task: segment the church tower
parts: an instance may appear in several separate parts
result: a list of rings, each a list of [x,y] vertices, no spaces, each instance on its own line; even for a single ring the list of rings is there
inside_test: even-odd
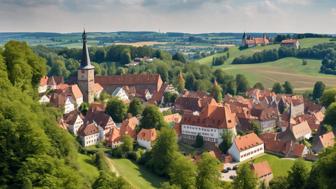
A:
[[[87,44],[87,38],[85,30],[84,31],[82,35],[83,42],[82,57],[80,65],[80,67],[78,70],[77,79],[78,85],[83,95],[83,101],[88,103],[92,103],[94,100],[94,67],[95,66],[91,65]]]

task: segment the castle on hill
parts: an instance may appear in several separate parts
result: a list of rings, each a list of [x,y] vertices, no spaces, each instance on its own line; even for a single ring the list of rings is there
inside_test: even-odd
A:
[[[265,33],[262,38],[258,37],[253,37],[250,35],[248,35],[244,32],[242,39],[242,43],[241,46],[244,47],[249,47],[262,46],[270,44],[270,41],[266,35]]]

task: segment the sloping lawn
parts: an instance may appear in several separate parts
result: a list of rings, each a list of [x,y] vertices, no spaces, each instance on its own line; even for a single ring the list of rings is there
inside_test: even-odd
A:
[[[80,170],[81,174],[85,176],[90,182],[91,183],[92,183],[98,178],[99,174],[99,172],[97,168],[93,163],[91,157],[87,155],[82,154],[78,154],[78,162],[80,166]]]
[[[109,158],[110,161],[117,171],[119,175],[129,182],[132,186],[133,187],[137,189],[153,189],[158,188],[160,187],[160,183],[165,181],[165,180],[155,175],[143,167],[138,165],[127,159],[119,159]]]
[[[286,159],[280,158],[276,156],[268,154],[265,154],[252,161],[257,162],[267,161],[270,164],[273,174],[274,177],[285,176],[287,176],[288,172],[291,168],[294,163],[294,160],[292,159]],[[311,169],[312,163],[313,162],[305,161],[306,165]]]

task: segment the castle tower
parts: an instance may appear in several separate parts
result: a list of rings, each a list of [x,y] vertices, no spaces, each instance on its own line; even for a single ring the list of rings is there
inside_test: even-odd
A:
[[[82,35],[83,43],[82,57],[80,65],[80,67],[78,70],[77,79],[78,85],[80,89],[83,94],[83,101],[88,103],[92,103],[94,100],[94,66],[92,65],[91,64],[88,50],[87,45],[87,38],[85,30],[84,31]]]

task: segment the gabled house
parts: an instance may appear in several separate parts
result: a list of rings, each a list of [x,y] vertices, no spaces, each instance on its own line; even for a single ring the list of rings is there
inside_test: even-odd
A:
[[[263,162],[253,163],[251,164],[251,168],[252,170],[255,174],[261,183],[265,183],[267,186],[272,179],[273,179],[273,175],[272,170],[270,166],[267,161],[261,161]]]
[[[107,145],[112,146],[110,147],[114,148],[118,147],[121,143],[121,138],[120,129],[116,127],[113,127],[109,132],[106,137],[106,141]]]
[[[39,84],[38,88],[38,92],[39,94],[44,93],[47,91],[48,87],[47,82],[48,82],[48,78],[49,77],[45,76],[41,78]]]
[[[41,104],[48,104],[50,102],[50,98],[45,94],[44,94],[40,97],[39,102]]]
[[[75,110],[75,104],[73,99],[71,95],[68,95],[68,94],[61,91],[56,92],[52,93],[50,99],[50,103],[55,106],[60,108],[64,108],[64,114],[66,114],[74,110]]]
[[[101,139],[104,140],[106,135],[107,135],[112,128],[116,127],[116,125],[111,116],[102,111],[88,111],[84,121],[86,123],[90,123],[94,122],[98,127],[99,128],[100,136]]]
[[[206,142],[216,144],[220,144],[222,141],[222,135],[224,131],[228,131],[235,135],[236,135],[237,118],[235,113],[232,112],[228,104],[221,105],[214,102],[207,105],[199,114],[191,113],[184,113],[181,123],[181,127],[182,139],[188,142],[194,142],[197,135],[201,135]]]
[[[312,137],[312,132],[309,126],[307,121],[305,121],[298,124],[290,126],[290,130],[293,136],[293,139],[296,141],[301,141],[305,139],[310,139],[308,138]]]
[[[232,145],[228,151],[228,153],[232,156],[235,161],[240,162],[246,160],[251,159],[256,156],[264,153],[264,143],[255,133],[251,133],[246,135],[240,136],[236,136],[234,140]]]
[[[70,91],[69,92],[72,96],[75,102],[77,109],[83,102],[83,95],[80,89],[77,84],[76,84],[69,86],[69,88]]]
[[[127,93],[124,89],[123,87],[118,87],[113,91],[112,96],[117,97],[121,100],[124,101],[128,102],[130,100]]]
[[[191,92],[187,91],[181,96],[177,97],[177,98],[174,105],[175,110],[179,112],[200,112],[203,108],[209,104],[214,103],[216,103],[215,99],[207,95],[206,93],[202,92]]]
[[[84,123],[83,119],[84,119],[80,112],[76,110],[73,111],[68,113],[63,116],[63,120],[65,124],[66,124],[69,131],[76,136],[79,129]]]
[[[286,40],[282,40],[281,43],[281,47],[286,47],[298,49],[300,48],[300,43],[298,39],[284,39]]]
[[[94,123],[84,124],[79,128],[78,132],[78,136],[79,136],[83,146],[85,147],[94,145],[98,144],[100,140],[99,137],[99,129],[97,125],[93,122]]]
[[[334,146],[335,142],[335,137],[333,131],[329,132],[317,137],[314,142],[312,148],[315,153],[319,153],[323,151],[326,148]]]
[[[136,117],[130,117],[132,118],[128,118],[123,121],[120,128],[120,132],[121,136],[128,135],[134,139],[136,139],[137,135],[136,137],[136,127],[139,123],[139,119]]]
[[[290,114],[291,118],[295,118],[296,117],[304,114],[304,101],[302,96],[293,96],[291,97],[290,108]]]
[[[261,130],[263,133],[266,132],[271,132],[275,130],[277,126],[278,116],[278,111],[276,108],[272,107],[265,107],[264,105],[258,104],[253,107],[251,111],[251,115],[257,118],[257,120],[260,124]]]
[[[152,129],[141,129],[137,136],[137,143],[141,146],[149,150],[152,148],[152,145],[155,140],[156,140],[157,136],[156,130],[154,128]]]

